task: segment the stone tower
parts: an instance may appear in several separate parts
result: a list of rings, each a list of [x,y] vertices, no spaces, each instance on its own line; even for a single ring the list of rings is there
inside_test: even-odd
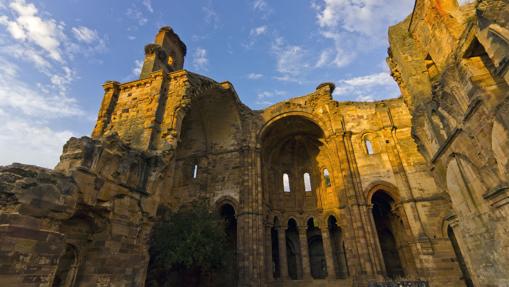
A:
[[[171,27],[167,26],[161,28],[155,37],[154,43],[145,46],[145,58],[140,75],[140,79],[146,78],[151,73],[155,71],[162,70],[167,73],[183,69],[186,52],[187,49],[185,45]]]

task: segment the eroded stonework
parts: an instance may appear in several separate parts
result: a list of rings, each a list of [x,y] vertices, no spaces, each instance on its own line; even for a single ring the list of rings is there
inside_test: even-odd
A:
[[[430,286],[509,286],[508,211],[509,128],[507,66],[509,54],[508,5],[503,1],[487,1],[459,6],[452,0],[418,0],[412,15],[389,30],[391,47],[388,62],[402,93],[402,98],[368,103],[339,102],[332,99],[334,84],[322,83],[310,94],[279,103],[263,110],[252,110],[241,103],[231,83],[221,83],[183,69],[186,46],[170,27],[161,28],[153,43],[145,46],[145,59],[139,80],[126,83],[108,81],[103,85],[105,93],[92,137],[72,138],[64,147],[60,162],[54,170],[18,164],[0,168],[0,285],[5,286],[144,286],[149,261],[148,246],[151,228],[159,217],[158,210],[175,209],[199,197],[207,198],[212,208],[235,219],[237,286],[364,286],[389,279],[427,281]]]

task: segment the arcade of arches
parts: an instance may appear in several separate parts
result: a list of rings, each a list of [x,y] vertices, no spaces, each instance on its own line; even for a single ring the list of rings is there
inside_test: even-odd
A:
[[[59,163],[54,171],[18,163],[0,169],[0,286],[144,286],[149,260],[148,248],[152,229],[164,210],[178,208],[198,198],[207,200],[225,220],[225,232],[235,255],[229,264],[230,283],[237,286],[365,286],[389,280],[404,281],[421,280],[432,286],[509,286],[509,63],[509,7],[506,0],[472,1],[461,5],[455,0],[417,0],[412,15],[388,29],[390,45],[387,62],[402,95],[398,98],[371,102],[347,102],[333,97],[335,84],[323,82],[307,95],[289,99],[261,110],[253,110],[243,104],[230,82],[219,82],[184,69],[185,45],[171,27],[162,27],[153,42],[145,47],[145,57],[139,80],[123,83],[108,80],[92,137],[72,138],[65,144]]]

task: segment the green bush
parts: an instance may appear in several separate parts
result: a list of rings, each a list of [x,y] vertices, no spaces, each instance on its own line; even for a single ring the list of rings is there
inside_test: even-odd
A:
[[[232,272],[232,266],[234,262],[234,248],[227,238],[225,230],[225,222],[215,213],[210,211],[206,202],[196,201],[187,206],[182,208],[175,212],[167,212],[163,220],[154,226],[151,239],[149,268],[147,276],[147,286],[213,286],[224,280],[223,274]]]

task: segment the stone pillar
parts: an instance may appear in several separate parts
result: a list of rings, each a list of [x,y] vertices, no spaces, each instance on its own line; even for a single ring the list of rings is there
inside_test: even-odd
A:
[[[326,278],[332,279],[336,278],[336,274],[334,265],[333,252],[332,246],[331,242],[328,228],[323,228],[322,230],[321,228],[323,246],[327,267],[327,276]]]
[[[302,270],[303,274],[302,275],[302,279],[304,280],[308,280],[312,279],[311,274],[309,255],[308,251],[307,230],[303,228],[299,228],[299,239],[301,252]]]
[[[273,276],[273,269],[272,248],[272,244],[271,227],[268,223],[265,226],[265,255],[266,253],[265,260],[265,264],[266,278],[267,282],[273,281],[274,277]]]
[[[287,261],[286,248],[286,240],[285,229],[283,228],[277,228],[279,248],[280,266],[281,280],[284,281],[289,280],[288,271]]]

